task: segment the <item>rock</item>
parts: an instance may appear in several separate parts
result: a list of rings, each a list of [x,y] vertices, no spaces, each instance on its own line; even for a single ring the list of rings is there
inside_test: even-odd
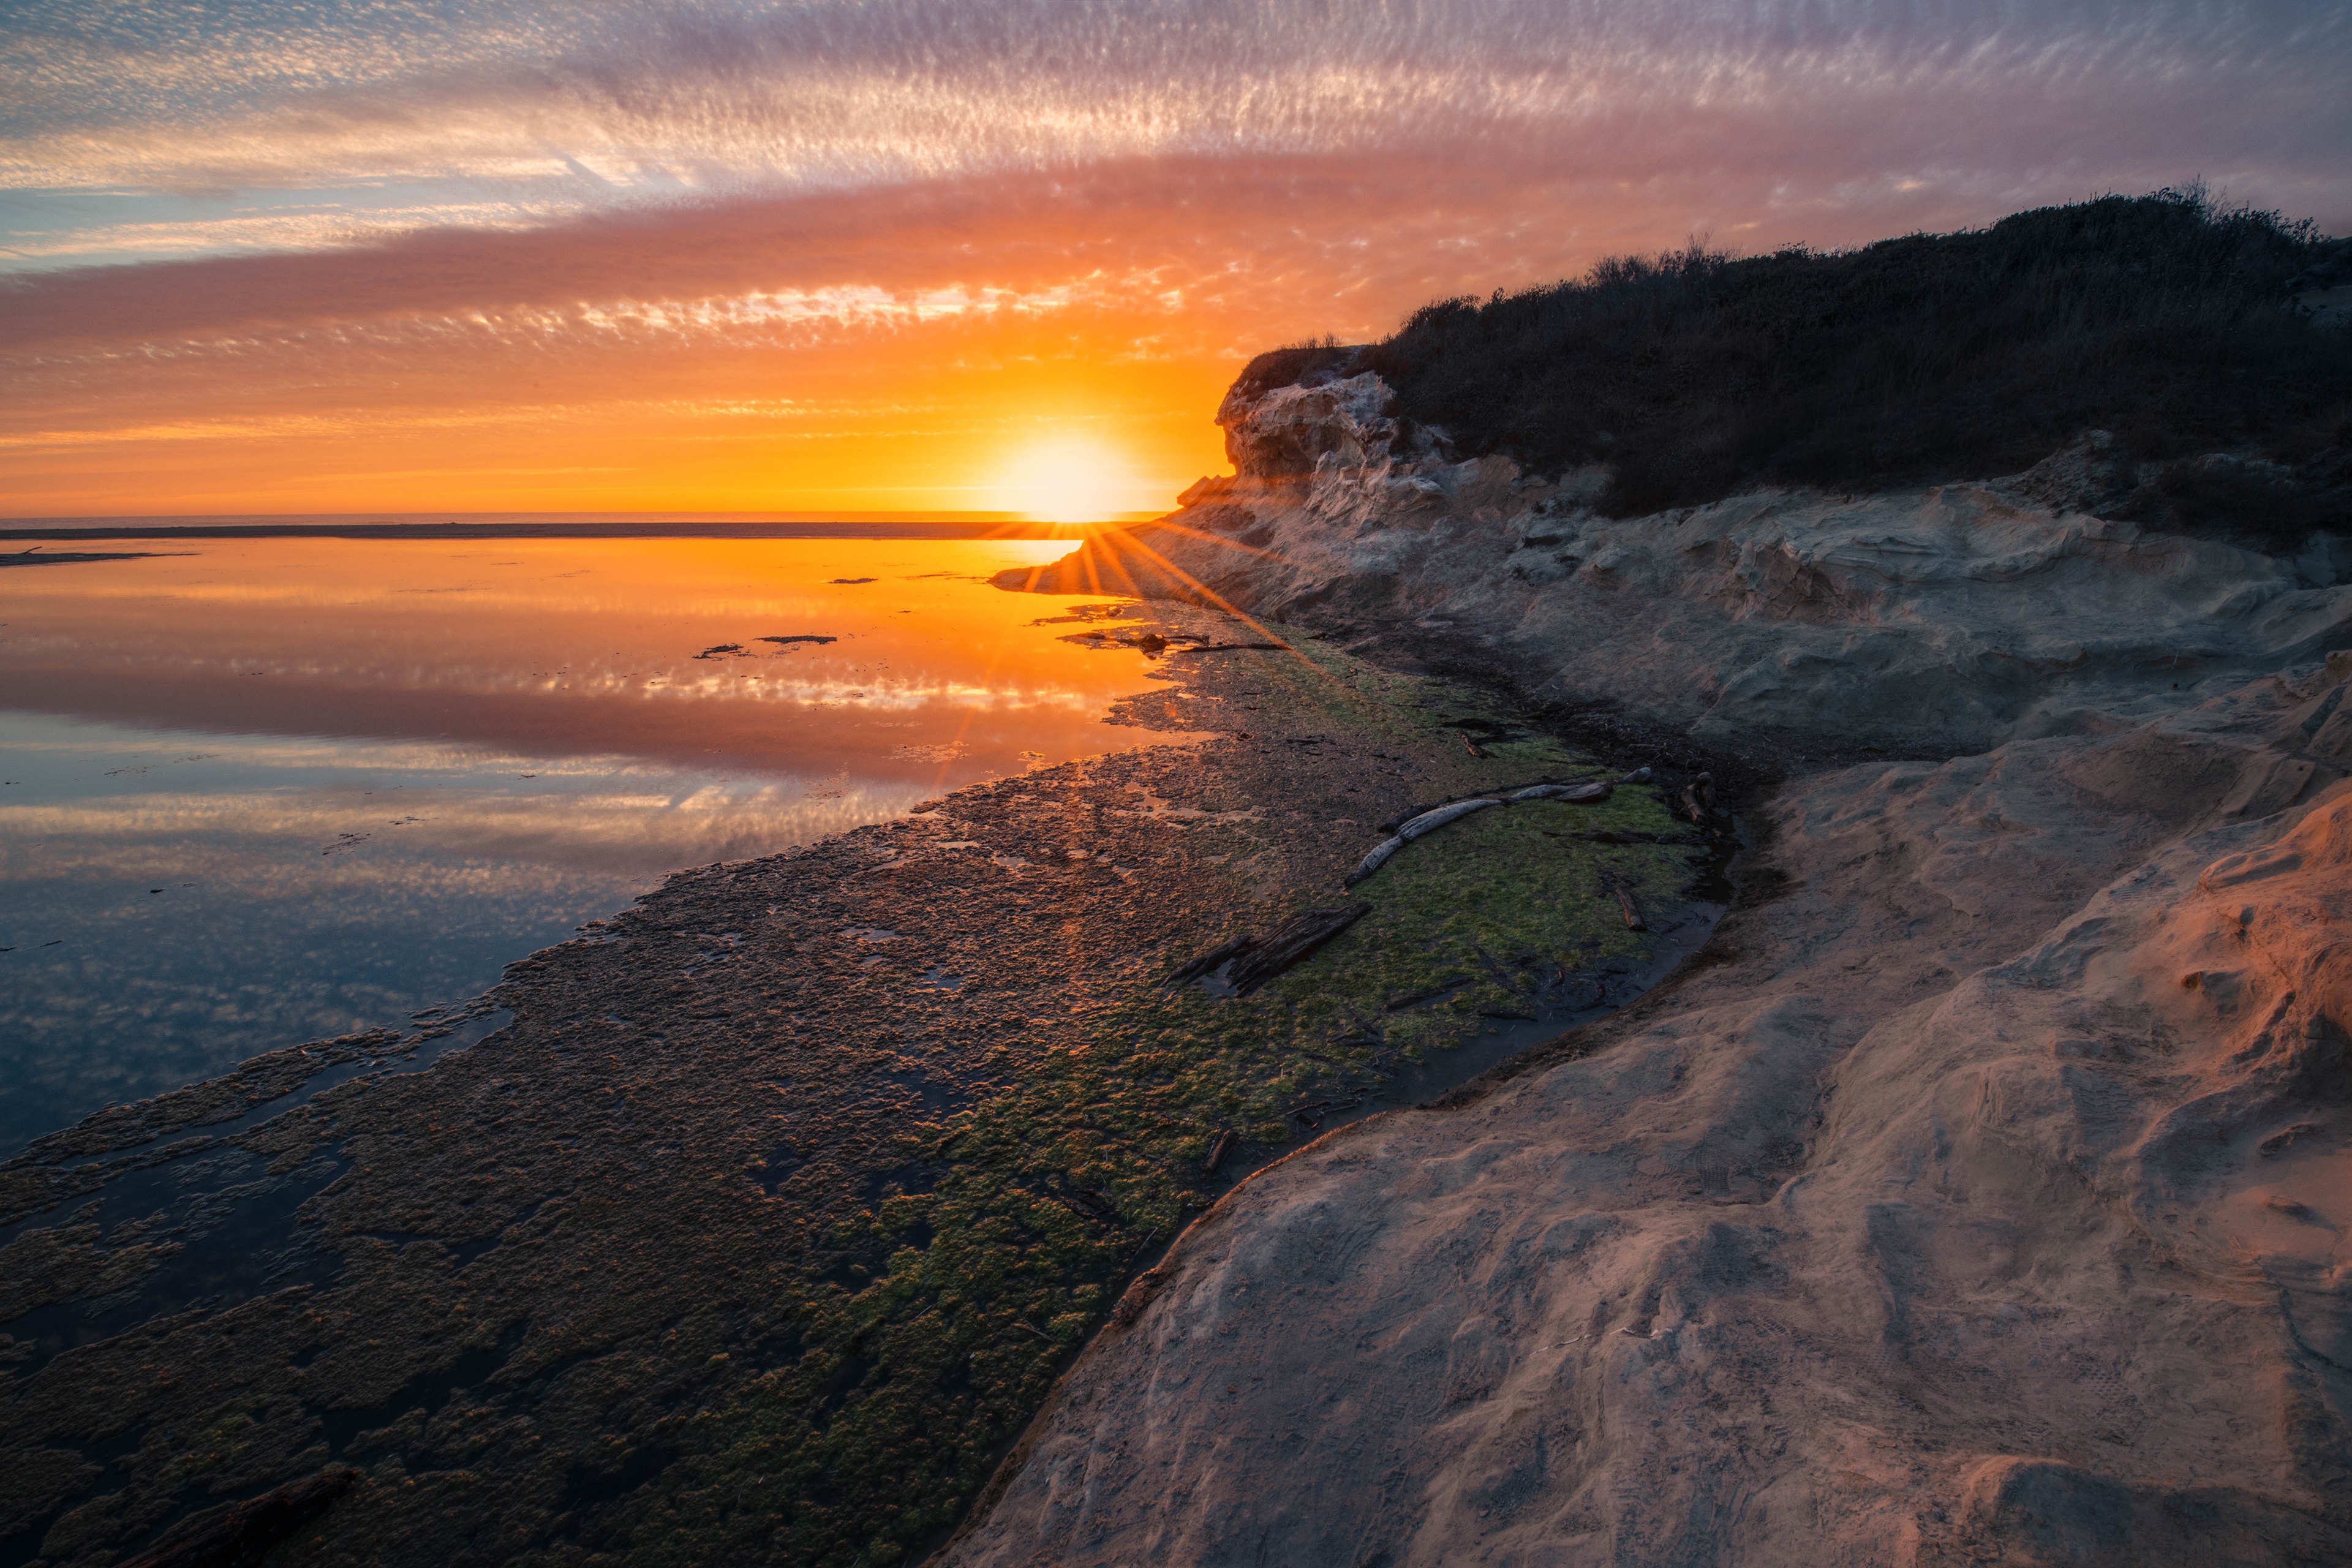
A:
[[[2024,476],[1857,498],[1772,489],[1641,519],[1602,519],[1574,496],[1590,487],[1532,482],[1506,458],[1403,462],[1381,444],[1385,388],[1369,374],[1229,399],[1222,413],[1240,470],[1162,522],[1102,531],[1061,563],[1005,574],[1001,585],[1073,593],[1119,584],[1145,596],[1217,605],[1306,625],[1443,621],[1547,696],[1609,701],[1713,744],[1979,751],[2017,736],[2118,722],[2154,690],[2227,687],[2352,641],[2352,586],[2327,549],[2289,560],[2098,515],[2128,478],[2110,439],[2095,432]],[[1228,536],[1221,508],[1250,514],[1250,545]]]
[[[1769,809],[1772,869],[1791,891],[1727,921],[1724,963],[1456,1108],[1361,1123],[1246,1183],[1179,1242],[1150,1306],[1081,1360],[995,1510],[950,1562],[1113,1563],[1153,1551],[1183,1562],[1508,1559],[1868,1561],[1890,1541],[1919,1542],[1918,1562],[2282,1563],[2345,1560],[2352,1522],[2340,1479],[2352,1378],[2352,1291],[2337,1257],[2352,1145],[2352,784],[2264,820],[2183,834],[2165,827],[2225,797],[2324,673],[2116,735],[2028,740],[1950,763],[1872,763],[1814,777]]]
[[[2058,512],[2102,513],[2120,501],[2138,484],[2137,469],[2114,437],[2105,430],[2091,430],[2012,480],[2010,489]]]
[[[1523,1057],[1439,1105],[1354,1124],[1254,1176],[1192,1226],[1070,1373],[948,1563],[1675,1562],[2186,1564],[2352,1562],[2352,595],[2285,561],[2099,517],[2112,452],[2089,440],[2018,479],[1855,498],[1769,492],[1641,520],[1601,520],[1499,464],[1339,463],[1361,417],[1337,412],[1311,475],[1241,472],[1216,493],[1273,526],[1260,554],[1139,529],[1185,579],[1258,611],[1370,626],[1451,621],[1462,648],[1574,701],[1654,715],[1692,742],[1780,757],[1784,782],[1757,811],[1746,895],[1700,963],[1639,1005]],[[1127,557],[1116,532],[1090,543],[1096,570]]]
[[[1385,455],[1396,426],[1383,415],[1391,395],[1380,376],[1368,373],[1347,379],[1313,385],[1288,385],[1236,405],[1230,397],[1216,421],[1225,429],[1226,452],[1238,472],[1258,480],[1281,480],[1308,476],[1323,466],[1357,467]]]

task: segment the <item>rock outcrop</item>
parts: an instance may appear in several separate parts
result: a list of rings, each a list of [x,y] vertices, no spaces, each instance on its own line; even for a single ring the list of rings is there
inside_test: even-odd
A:
[[[1717,745],[1803,737],[1900,751],[1979,750],[2010,737],[2108,726],[2159,700],[2306,661],[2352,637],[2352,540],[2320,539],[2290,560],[2075,510],[2114,488],[2096,435],[2015,479],[1858,498],[1772,491],[1651,517],[1604,519],[1587,505],[1605,477],[1595,471],[1538,483],[1500,457],[1444,461],[1426,431],[1401,457],[1378,377],[1365,374],[1233,399],[1219,411],[1238,473],[1194,485],[1169,519],[1100,534],[1062,563],[999,578],[1008,585],[1192,599],[1283,620],[1438,623],[1473,634],[1562,693],[1612,700]]]
[[[1036,578],[1041,586],[1128,588],[1333,626],[1437,623],[1571,701],[1613,700],[1711,745],[1795,759],[1759,820],[1743,905],[1677,983],[1438,1106],[1361,1122],[1293,1155],[1231,1194],[1128,1296],[1000,1479],[1001,1494],[949,1553],[955,1563],[2311,1563],[2352,1562],[2352,560],[2327,540],[2289,561],[2074,510],[2103,484],[2095,441],[2015,479],[1866,498],[1766,493],[1650,519],[1604,520],[1581,504],[1597,476],[1537,484],[1499,458],[1443,461],[1427,432],[1407,456],[1370,381],[1339,361],[1311,386],[1253,390],[1221,411],[1241,471],[1196,487],[1171,519],[1099,538]]]

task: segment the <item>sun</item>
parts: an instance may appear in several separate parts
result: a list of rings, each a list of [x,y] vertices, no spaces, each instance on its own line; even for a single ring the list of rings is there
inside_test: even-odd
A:
[[[1016,452],[997,476],[994,487],[1003,510],[1015,511],[1030,521],[1066,523],[1097,522],[1132,510],[1144,488],[1122,454],[1085,437],[1055,437],[1034,442]]]

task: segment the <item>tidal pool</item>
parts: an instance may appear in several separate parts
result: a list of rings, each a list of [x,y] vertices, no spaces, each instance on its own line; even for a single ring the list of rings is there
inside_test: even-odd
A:
[[[1114,700],[1146,685],[1142,655],[1065,642],[1073,599],[997,591],[988,575],[1066,554],[1067,541],[541,539],[449,542],[331,539],[144,542],[117,547],[173,553],[0,572],[0,1153],[99,1108],[204,1078],[268,1048],[404,1019],[422,1006],[478,992],[509,962],[628,903],[675,868],[757,856],[902,812],[921,800],[979,780],[1172,738],[1102,721]]]

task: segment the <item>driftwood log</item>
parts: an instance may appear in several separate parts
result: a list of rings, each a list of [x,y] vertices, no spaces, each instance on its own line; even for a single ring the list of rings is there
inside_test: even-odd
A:
[[[1246,994],[1306,958],[1370,910],[1368,905],[1350,903],[1339,907],[1306,910],[1260,938],[1237,937],[1204,952],[1170,975],[1162,985],[1178,985],[1213,975],[1222,969],[1237,994]]]
[[[1613,792],[1613,785],[1604,781],[1569,784],[1539,784],[1516,792],[1509,796],[1509,801],[1553,800],[1570,804],[1597,804],[1607,801]]]
[[[1285,922],[1234,960],[1228,976],[1237,994],[1245,995],[1306,958],[1369,911],[1369,906],[1352,902],[1339,907],[1307,910]]]
[[[1404,847],[1405,840],[1400,837],[1391,837],[1373,847],[1347,877],[1344,885],[1351,887],[1371,875],[1398,850]]]
[[[1201,979],[1214,973],[1218,968],[1251,946],[1252,939],[1244,935],[1230,939],[1195,958],[1168,976],[1162,983],[1163,986],[1175,986]]]
[[[1715,795],[1711,773],[1702,772],[1685,785],[1679,795],[1685,814],[1695,825],[1707,826],[1714,812]]]
[[[1501,799],[1495,797],[1479,797],[1444,805],[1413,816],[1398,827],[1395,837],[1403,841],[1410,842],[1443,826],[1486,808],[1505,804]]]
[[[1392,836],[1373,847],[1346,877],[1344,886],[1352,887],[1372,875],[1404,845],[1435,829],[1486,807],[1528,801],[1549,800],[1579,805],[1599,804],[1611,798],[1614,785],[1606,780],[1565,784],[1540,784],[1521,788],[1506,795],[1484,796],[1445,804],[1417,814],[1402,822]],[[1623,776],[1618,783],[1643,783],[1650,774],[1645,767]]]

